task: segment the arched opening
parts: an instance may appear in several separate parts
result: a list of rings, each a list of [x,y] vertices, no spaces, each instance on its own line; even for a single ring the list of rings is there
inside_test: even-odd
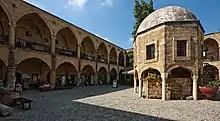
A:
[[[100,62],[107,63],[108,61],[108,54],[107,49],[104,43],[103,43],[99,45],[98,50],[98,61]]]
[[[207,59],[209,60],[207,61],[215,61],[219,60],[219,46],[216,40],[209,38],[205,40],[204,43],[204,50],[203,50],[205,54],[204,53],[204,58]]]
[[[101,84],[107,84],[107,71],[105,67],[101,67],[98,72],[98,81],[101,82],[103,83]]]
[[[94,45],[90,37],[85,37],[87,38],[84,38],[81,44],[81,48],[80,49],[81,53],[81,57],[82,59],[93,60],[94,62],[96,54],[96,53]]]
[[[24,89],[37,89],[41,86],[45,84],[49,84],[50,82],[50,67],[43,61],[37,58],[29,58],[31,59],[26,59],[21,62],[17,65],[16,74],[16,78],[18,83],[22,84]]]
[[[119,55],[119,64],[120,66],[124,66],[124,53],[121,51]]]
[[[77,55],[77,40],[74,34],[70,29],[71,28],[65,27],[67,28],[63,28],[57,33],[56,38],[56,53],[60,55],[71,56],[72,56],[76,57]]]
[[[110,52],[109,58],[110,60],[109,59],[110,63],[111,64],[117,65],[117,54],[115,48],[112,48]]]
[[[6,83],[6,78],[7,74],[6,76],[7,72],[7,68],[4,62],[2,62],[4,61],[0,59],[0,81],[1,79],[4,83],[5,85]]]
[[[7,45],[8,43],[8,38],[9,26],[8,22],[9,24],[9,20],[7,15],[1,6],[0,7],[0,45]]]
[[[117,78],[117,72],[115,68],[112,68],[110,72],[110,84],[113,84],[113,80],[116,80]]]
[[[86,66],[82,69],[81,74],[82,83],[85,85],[94,85],[95,83],[94,76],[94,72],[95,72],[92,66],[88,65]]]
[[[167,91],[170,95],[170,99],[182,99],[188,96],[191,96],[192,94],[192,84],[193,86],[192,79],[192,71],[182,67],[178,67],[173,69],[168,73],[168,78],[166,84],[167,82]]]
[[[150,68],[148,69],[143,72],[142,71],[141,77],[143,81],[142,81],[144,86],[144,90],[146,95],[148,99],[162,99],[162,81],[160,72],[156,69]]]
[[[16,24],[16,37],[15,46],[18,48],[20,48],[27,51],[31,50],[43,52],[50,52],[51,37],[51,33],[49,28],[43,19],[36,13],[30,13],[25,15],[18,20]]]
[[[119,84],[124,85],[128,84],[127,83],[125,79],[125,75],[121,73],[125,72],[124,71],[122,68],[119,72]]]
[[[60,65],[59,66],[56,70],[56,87],[71,87],[76,86],[77,82],[77,71],[74,65],[70,64],[72,63],[64,62],[66,63],[63,63]]]
[[[206,64],[203,68],[203,79],[210,81],[219,80],[219,73],[218,68],[212,65],[207,64],[207,66]]]

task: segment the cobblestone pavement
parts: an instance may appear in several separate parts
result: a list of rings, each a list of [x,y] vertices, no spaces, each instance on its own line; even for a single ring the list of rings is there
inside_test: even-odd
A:
[[[30,91],[24,93],[24,96],[37,102],[34,105],[33,109],[22,111],[20,107],[16,107],[14,112],[12,116],[6,117],[0,117],[0,121],[151,121],[160,120],[164,121],[168,120],[199,121],[220,121],[220,101],[209,101],[205,100],[199,101],[172,101],[150,100],[146,100],[138,98],[138,95],[133,93],[133,88],[122,86],[114,90],[111,86],[93,86],[91,87],[84,87],[68,90],[45,92],[38,92]]]

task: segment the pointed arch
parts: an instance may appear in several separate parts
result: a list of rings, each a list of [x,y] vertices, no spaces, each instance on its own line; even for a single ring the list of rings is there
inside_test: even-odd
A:
[[[115,48],[113,47],[112,47],[109,53],[109,60],[111,64],[113,64],[117,65],[117,53]]]
[[[32,14],[37,14],[44,22],[48,28],[50,32],[51,35],[53,35],[53,32],[51,27],[44,17],[37,11],[31,10],[29,11],[27,11],[20,14],[20,16],[18,16],[14,22],[14,25],[17,25],[18,21],[24,17],[24,16]]]
[[[4,4],[0,1],[0,6],[3,10],[6,15],[8,20],[8,24],[13,25],[13,22],[11,17]]]
[[[106,45],[103,43],[101,43],[98,47],[98,61],[101,62],[106,62],[107,64],[108,60],[108,51]]]

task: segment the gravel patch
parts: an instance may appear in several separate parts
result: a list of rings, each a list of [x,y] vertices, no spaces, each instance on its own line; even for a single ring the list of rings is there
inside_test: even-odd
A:
[[[69,90],[56,91],[46,92],[25,92],[24,96],[34,100],[36,102],[33,109],[25,111],[22,111],[20,107],[16,107],[14,112],[12,116],[6,117],[0,117],[0,121],[152,121],[162,121],[176,120],[193,121],[220,121],[220,101],[210,101],[206,100],[194,101],[184,101],[178,100],[174,101],[149,100],[138,98],[138,94],[134,94],[132,88],[124,86],[114,89],[110,86],[93,86],[89,87],[76,88]]]

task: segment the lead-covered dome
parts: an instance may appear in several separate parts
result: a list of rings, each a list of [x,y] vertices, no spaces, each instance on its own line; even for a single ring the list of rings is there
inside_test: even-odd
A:
[[[166,22],[179,21],[198,21],[197,17],[190,11],[184,8],[177,6],[169,6],[167,7],[161,8],[155,11],[145,18],[138,28],[137,33],[139,33],[151,28],[158,25]]]

